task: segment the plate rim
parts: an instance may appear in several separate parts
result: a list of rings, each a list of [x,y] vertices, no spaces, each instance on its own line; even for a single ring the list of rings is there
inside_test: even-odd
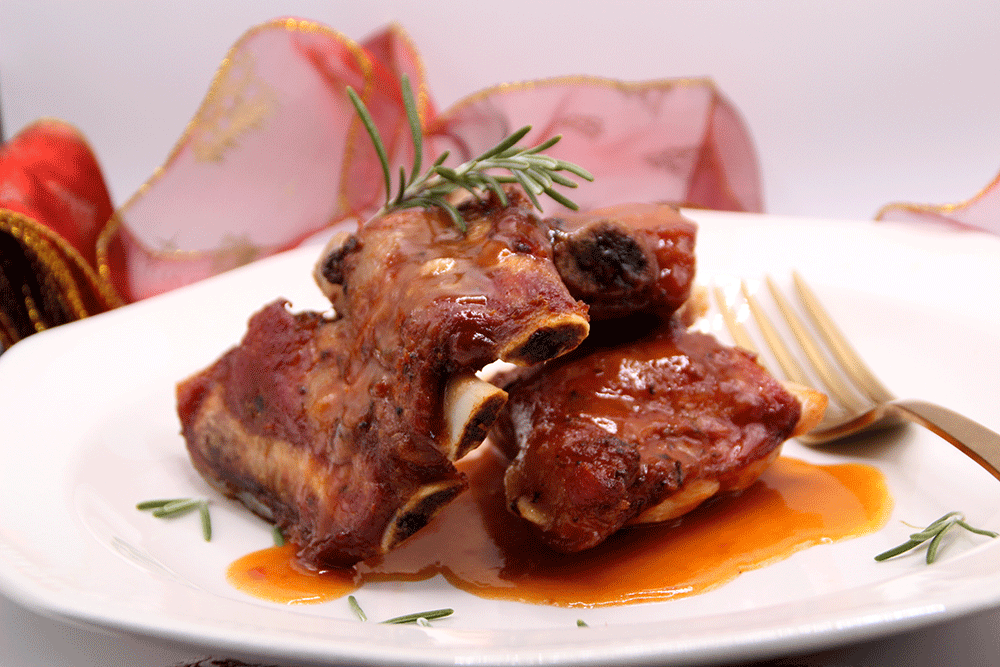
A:
[[[575,650],[556,645],[545,651],[536,646],[527,662],[555,662],[578,665],[600,664],[617,657],[635,664],[668,658],[678,664],[691,664],[707,660],[759,658],[838,645],[924,626],[1000,605],[1000,577],[997,591],[929,606],[906,604],[884,610],[879,614],[844,618],[828,627],[801,628],[792,634],[751,632],[731,636],[729,641],[700,643],[697,648],[678,646],[675,641],[633,650],[619,645],[617,656],[606,652],[618,644],[611,643],[596,653],[585,647]],[[141,615],[129,618],[125,613],[71,605],[39,581],[11,574],[18,570],[15,550],[0,524],[0,560],[6,564],[0,570],[0,591],[17,603],[50,617],[120,632],[141,634],[243,654],[253,638],[251,629],[245,630],[239,643],[226,641],[226,633],[214,627],[211,632],[173,621],[166,628]],[[321,662],[333,658],[383,664],[451,664],[461,658],[473,657],[484,664],[511,664],[509,651],[484,652],[478,647],[474,656],[463,656],[460,650],[445,646],[425,650],[418,661],[404,646],[393,656],[383,652],[325,653],[322,642],[303,642],[283,636],[279,641],[261,639],[250,653],[255,656],[269,655],[268,646],[281,646],[280,657]],[[318,250],[311,247],[284,254],[200,283],[107,314],[117,318],[132,318],[131,313],[155,311],[162,305],[182,301],[190,294],[238,283],[241,275],[267,273],[300,263],[305,256]],[[97,317],[33,336],[0,355],[0,386],[6,369],[36,348],[53,344],[83,328],[107,326],[108,318]],[[695,212],[691,218],[746,221],[745,214],[720,214],[716,212]],[[462,630],[434,629],[429,632],[443,638]],[[985,234],[996,253],[1000,258],[1000,240]],[[775,220],[776,216],[753,216],[762,225]],[[876,223],[871,228],[892,229],[891,223]],[[593,628],[597,636],[609,634],[601,628]]]

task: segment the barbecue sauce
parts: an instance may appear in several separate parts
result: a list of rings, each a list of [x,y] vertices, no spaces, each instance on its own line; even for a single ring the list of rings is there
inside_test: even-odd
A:
[[[232,563],[227,575],[235,588],[260,598],[288,604],[316,603],[345,596],[369,581],[419,581],[440,574],[454,586],[481,597],[569,607],[593,607],[666,600],[701,593],[732,580],[742,572],[768,565],[807,547],[870,533],[884,525],[891,509],[891,501],[882,473],[869,466],[854,464],[816,465],[790,458],[779,458],[756,483],[737,497],[716,499],[669,525],[639,526],[623,530],[590,551],[569,555],[555,553],[537,541],[525,521],[506,512],[502,480],[505,460],[487,445],[459,464],[470,480],[470,488],[442,511],[429,525],[386,556],[343,570],[311,571],[298,562],[293,545],[256,551]]]

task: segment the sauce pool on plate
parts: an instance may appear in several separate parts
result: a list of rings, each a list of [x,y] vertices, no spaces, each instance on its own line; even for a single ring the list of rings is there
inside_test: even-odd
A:
[[[571,555],[558,554],[538,542],[523,520],[506,512],[502,480],[506,461],[487,445],[458,464],[469,477],[470,489],[450,504],[429,525],[384,557],[343,570],[312,571],[297,562],[294,545],[264,549],[238,559],[229,567],[228,578],[233,587],[259,598],[290,604],[317,603],[345,596],[369,581],[419,581],[439,574],[456,587],[481,597],[569,607],[593,607],[657,601],[697,594],[726,583],[745,571],[762,567],[810,546],[863,535],[880,529],[888,519],[892,504],[883,476],[875,467],[857,464],[816,465],[786,457],[779,458],[756,483],[737,497],[714,500],[670,525],[638,526],[621,531],[594,549]]]

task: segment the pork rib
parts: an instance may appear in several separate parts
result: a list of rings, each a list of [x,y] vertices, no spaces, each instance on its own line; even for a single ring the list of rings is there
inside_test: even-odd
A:
[[[615,318],[638,312],[654,312],[667,318],[689,299],[696,267],[694,252],[696,226],[671,206],[663,204],[624,204],[583,213],[571,214],[551,219],[554,261],[559,272],[573,296],[588,303],[591,322]]]
[[[277,524],[300,549],[300,559],[316,567],[345,566],[382,554],[420,528],[467,484],[451,463],[485,439],[507,395],[473,374],[498,358],[521,364],[537,363],[573,349],[589,332],[586,307],[569,295],[553,264],[548,230],[522,198],[511,192],[511,206],[501,206],[494,196],[463,208],[468,230],[460,233],[441,210],[408,210],[373,220],[328,248],[317,268],[318,280],[335,307],[335,316],[289,312],[284,301],[274,302],[252,317],[243,341],[209,368],[180,383],[177,408],[192,462],[210,483]]]
[[[678,322],[659,323],[653,318],[641,318],[594,330],[589,340],[573,353],[537,369],[524,369],[503,385],[510,396],[493,433],[496,441],[513,459],[504,481],[510,510],[531,522],[545,542],[558,551],[574,552],[593,547],[627,524],[665,521],[684,514],[711,496],[741,490],[753,482],[778,453],[781,443],[792,434],[802,416],[801,402],[766,372],[743,350],[724,346],[708,334],[688,331]]]

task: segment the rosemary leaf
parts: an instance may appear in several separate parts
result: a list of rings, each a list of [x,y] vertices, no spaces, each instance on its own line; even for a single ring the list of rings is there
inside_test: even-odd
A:
[[[433,620],[443,618],[450,616],[454,613],[453,609],[447,608],[423,612],[419,612],[396,617],[380,622],[383,624],[402,624],[417,623],[420,618],[428,620]]]
[[[558,162],[558,170],[563,171],[568,171],[581,178],[588,181],[594,181],[594,176],[589,171],[573,163],[560,160]]]
[[[471,162],[481,162],[500,154],[512,148],[529,133],[532,128],[530,125],[526,125],[515,132],[509,135],[496,146],[488,150],[477,157]]]
[[[526,175],[520,171],[514,171],[513,174],[531,201],[534,207],[542,211],[542,208],[537,198],[537,194],[541,193],[542,189]]]
[[[455,206],[443,198],[437,205],[444,209],[447,212],[453,223],[458,229],[464,233],[468,230],[464,219],[461,214]]]
[[[542,192],[551,189],[553,184],[552,180],[546,172],[530,166],[529,168],[525,169],[525,173],[538,183]]]
[[[153,510],[152,515],[158,518],[168,518],[182,516],[198,508],[201,501],[191,498],[185,498],[169,502]]]
[[[578,188],[578,183],[558,173],[558,171],[550,171],[549,176],[553,182],[559,185],[570,188]]]
[[[910,540],[900,545],[875,556],[875,561],[883,561],[901,554],[914,548],[923,543],[923,541]]]
[[[400,173],[398,194],[395,200],[395,204],[398,205],[404,199],[406,190],[407,182],[407,178],[405,170],[401,165],[400,169]]]
[[[361,622],[368,621],[367,616],[360,606],[355,596],[351,595],[348,598],[348,604],[352,611],[357,617]]]
[[[551,188],[544,189],[545,194],[558,203],[572,210],[578,210],[578,205],[557,191]]]
[[[155,499],[153,500],[143,501],[136,504],[136,509],[146,511],[161,508],[166,505],[184,499]]]
[[[392,181],[390,177],[390,167],[385,147],[380,135],[371,116],[363,102],[351,86],[347,86],[347,93],[372,141],[382,167],[386,191],[386,203],[388,204],[392,189]]]
[[[209,509],[208,502],[203,500],[199,504],[199,512],[203,536],[205,541],[211,541],[212,535],[212,527]]]
[[[933,522],[926,528],[916,533],[911,534],[909,541],[875,556],[875,561],[883,561],[895,557],[929,541],[925,560],[927,564],[932,564],[938,557],[945,534],[953,527],[957,525],[970,532],[994,538],[998,537],[997,532],[975,528],[965,522],[962,512],[953,511],[946,514]]]
[[[562,139],[562,135],[555,135],[544,142],[532,148],[528,149],[525,153],[532,154],[536,154],[548,149],[557,143]]]
[[[500,180],[485,172],[483,172],[479,175],[483,181],[483,185],[495,195],[503,206],[508,206],[509,202],[508,198],[500,183]],[[573,187],[576,187],[577,183],[573,182]]]
[[[970,532],[986,536],[993,538],[1000,536],[997,532],[991,531],[990,530],[974,528],[963,520],[959,520],[955,523]]]
[[[422,165],[423,143],[423,133],[408,76],[403,73],[401,89],[406,113],[410,128],[414,151],[414,159],[410,179],[405,183],[409,186],[419,174]]]
[[[929,565],[935,561],[942,540],[947,530],[941,530],[935,534],[933,538],[930,540],[926,554],[926,563]]]
[[[547,156],[530,153],[522,153],[521,158],[535,167],[549,171],[556,170],[558,166],[558,161],[555,159]]]

